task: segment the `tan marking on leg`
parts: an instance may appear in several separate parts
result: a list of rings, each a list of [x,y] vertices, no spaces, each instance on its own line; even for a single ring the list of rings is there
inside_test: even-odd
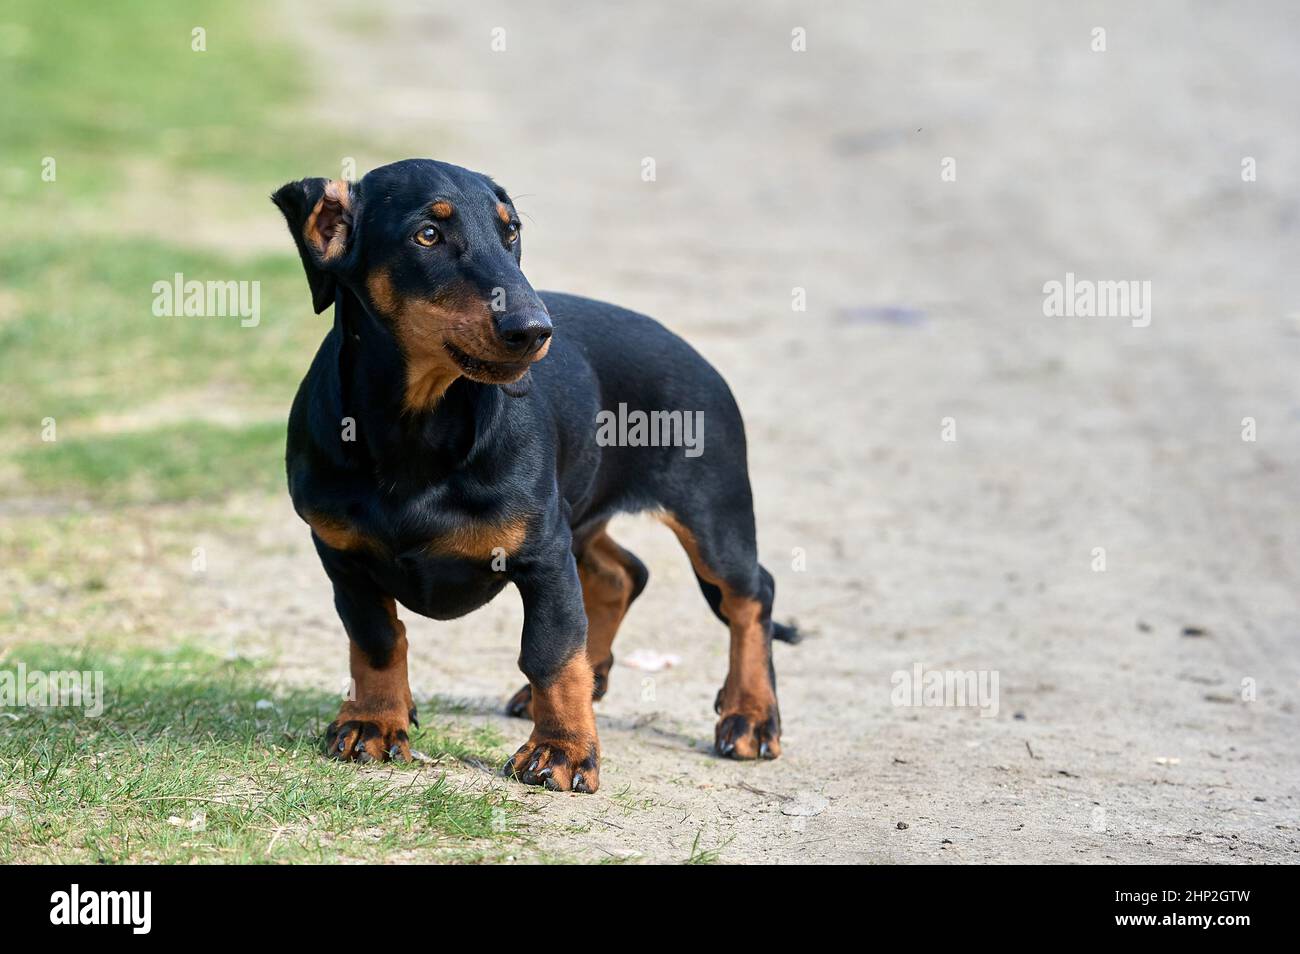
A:
[[[602,528],[588,544],[578,560],[578,571],[582,587],[584,607],[588,621],[587,655],[594,670],[603,675],[607,674],[612,660],[612,643],[631,602],[633,587],[633,578],[622,562],[621,549]]]
[[[585,652],[576,652],[547,685],[532,683],[534,726],[529,739],[507,763],[507,773],[529,784],[542,784],[562,791],[577,790],[594,793],[599,785],[599,746],[592,703],[593,674]]]
[[[586,654],[593,671],[593,698],[597,701],[604,696],[613,662],[612,644],[630,605],[635,584],[632,574],[626,565],[622,549],[601,526],[578,557],[577,564],[588,627]],[[532,687],[526,684],[506,703],[507,714],[519,717],[533,718]]]
[[[761,618],[762,604],[755,599],[723,598],[723,611],[729,620],[731,633],[728,674],[723,687],[720,703],[720,714],[724,719],[731,715],[743,715],[752,727],[762,726],[772,715],[776,701],[769,674],[770,652]],[[756,758],[759,754],[758,743],[751,734],[735,739],[737,754],[742,758]],[[779,739],[769,743],[773,756],[780,753]]]
[[[777,700],[770,676],[770,647],[762,620],[763,607],[759,600],[736,593],[705,563],[693,533],[672,514],[664,514],[659,518],[674,531],[688,555],[697,574],[721,591],[721,609],[728,621],[730,633],[729,667],[720,698],[721,719],[740,714],[754,727],[762,725],[775,713]],[[736,754],[742,758],[756,758],[759,754],[758,741],[751,735],[736,739]],[[773,758],[780,753],[779,739],[768,742]]]
[[[345,759],[382,761],[390,757],[409,762],[411,756],[407,734],[414,705],[408,679],[406,628],[397,615],[395,601],[387,597],[386,605],[395,637],[390,656],[382,668],[376,668],[368,656],[350,636],[351,697],[342,703],[337,717],[327,734],[331,755]]]
[[[595,720],[591,697],[593,679],[590,665],[584,653],[576,653],[551,682],[544,687],[534,683],[534,712],[536,725],[549,736],[557,738],[582,738],[595,740]]]

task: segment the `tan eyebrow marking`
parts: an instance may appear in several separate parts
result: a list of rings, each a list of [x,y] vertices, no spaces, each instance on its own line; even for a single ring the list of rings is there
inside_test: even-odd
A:
[[[445,200],[440,200],[433,203],[430,208],[433,215],[436,219],[443,220],[450,218],[454,211],[452,204]]]
[[[498,203],[497,208],[497,213],[502,222],[509,225],[510,219],[510,215],[508,210],[503,203]]]

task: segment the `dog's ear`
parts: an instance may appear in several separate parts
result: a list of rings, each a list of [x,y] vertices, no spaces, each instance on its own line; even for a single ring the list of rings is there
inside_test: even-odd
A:
[[[334,302],[339,267],[346,255],[353,237],[355,196],[349,183],[343,180],[329,180],[317,177],[304,179],[284,185],[271,196],[272,200],[284,216],[297,246],[309,283],[315,312],[319,314]]]

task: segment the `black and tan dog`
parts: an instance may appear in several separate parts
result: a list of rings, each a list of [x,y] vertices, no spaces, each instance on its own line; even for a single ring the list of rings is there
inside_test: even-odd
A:
[[[523,597],[524,621],[519,665],[529,682],[508,704],[509,713],[533,718],[532,735],[505,766],[507,775],[555,789],[594,792],[599,782],[599,747],[592,704],[606,690],[616,629],[648,579],[643,563],[608,537],[605,523],[617,512],[655,511],[685,546],[709,605],[730,628],[730,667],[717,701],[716,751],[732,758],[776,758],[781,734],[770,640],[795,638],[795,631],[772,623],[773,579],[758,561],[742,419],[724,380],[692,348],[653,320],[613,306],[569,295],[535,292],[520,269],[520,222],[508,193],[484,175],[432,160],[408,160],[376,169],[354,184],[317,178],[287,184],[272,196],[288,222],[306,270],[316,313],[334,304],[334,320],[291,407],[287,453],[288,484],[296,511],[310,526],[348,636],[354,692],[327,731],[327,749],[334,757],[363,761],[410,758],[407,730],[416,716],[407,678],[407,642],[396,604],[435,619],[457,618],[485,604],[511,582]],[[701,412],[708,448],[695,457],[674,446],[602,446],[597,440],[597,412],[624,404],[633,409]]]

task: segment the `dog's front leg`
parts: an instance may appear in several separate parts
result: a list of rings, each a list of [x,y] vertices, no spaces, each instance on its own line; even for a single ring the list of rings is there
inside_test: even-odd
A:
[[[581,587],[574,558],[567,547],[553,548],[554,558],[527,569],[515,579],[523,600],[525,616],[519,665],[531,685],[534,728],[528,741],[506,762],[504,773],[527,784],[543,785],[552,790],[594,793],[599,785],[599,746],[592,703],[593,672],[586,653],[586,624]]]
[[[362,762],[412,760],[407,728],[417,720],[408,680],[406,626],[397,617],[395,599],[379,591],[368,578],[338,565],[326,565],[334,586],[336,608],[350,639],[350,690],[336,718],[326,730],[326,751],[331,757]]]

